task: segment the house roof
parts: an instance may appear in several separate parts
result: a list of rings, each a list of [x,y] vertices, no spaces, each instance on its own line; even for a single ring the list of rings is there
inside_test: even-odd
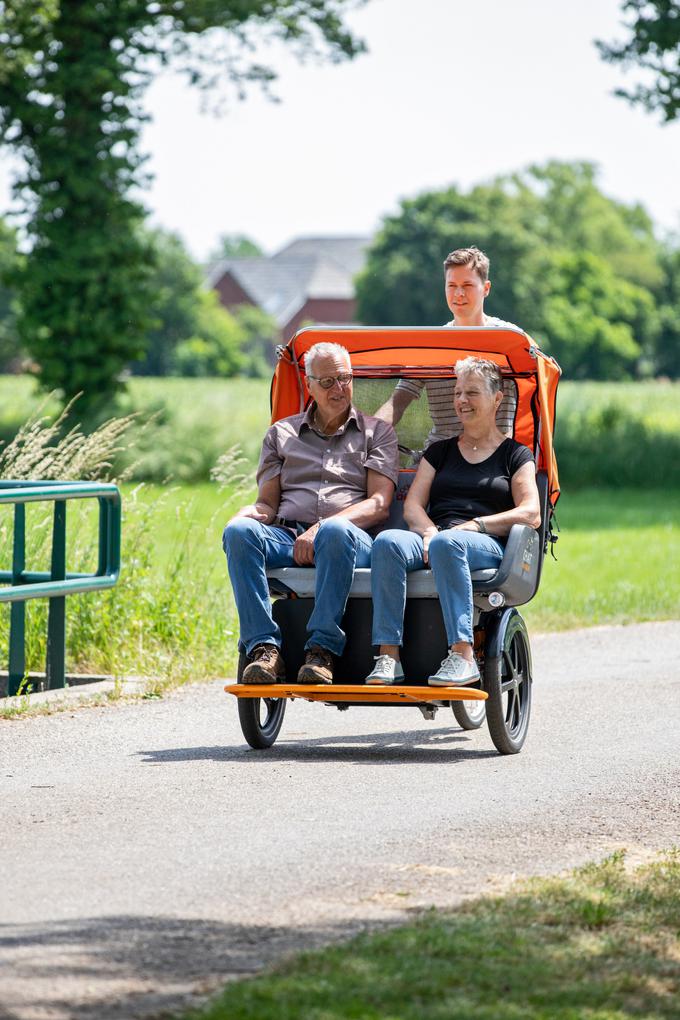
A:
[[[288,245],[271,257],[256,257],[225,259],[215,266],[205,282],[209,288],[215,288],[226,273],[230,273],[251,300],[274,318],[279,326],[284,326],[309,298],[351,300],[354,294],[353,278],[363,265],[369,238],[301,238]]]
[[[313,256],[323,260],[336,263],[353,278],[363,267],[366,256],[366,251],[371,241],[371,237],[349,236],[337,237],[304,237],[294,240],[280,250],[273,258],[277,259],[302,256]]]

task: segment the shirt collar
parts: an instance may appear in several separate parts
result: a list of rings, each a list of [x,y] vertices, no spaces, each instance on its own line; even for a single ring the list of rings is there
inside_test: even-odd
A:
[[[354,422],[356,428],[361,431],[362,425],[360,415],[361,414],[353,404],[350,408],[348,417],[346,421],[334,435],[343,435],[350,422]],[[316,404],[313,400],[308,407],[300,423],[298,436],[304,427],[316,432],[313,421],[314,413],[316,409]]]

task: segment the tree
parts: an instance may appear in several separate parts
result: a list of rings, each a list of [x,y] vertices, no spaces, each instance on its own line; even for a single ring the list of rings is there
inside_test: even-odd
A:
[[[0,218],[0,372],[5,370],[21,356],[21,347],[16,327],[17,304],[15,292],[11,282],[16,273],[19,260],[17,249],[15,232]]]
[[[232,313],[244,335],[241,374],[253,377],[270,377],[276,361],[276,347],[282,338],[276,320],[262,309],[253,305],[243,304],[233,309]]]
[[[212,264],[225,259],[251,257],[261,257],[263,252],[259,245],[245,234],[222,234],[217,245],[208,258],[208,262]]]
[[[17,195],[24,200],[27,229],[33,245],[20,276],[21,306],[20,333],[39,363],[43,386],[61,390],[66,397],[83,390],[82,410],[107,401],[117,386],[120,369],[143,354],[143,339],[149,324],[151,254],[139,229],[144,211],[131,195],[146,182],[138,146],[144,91],[159,65],[171,63],[187,73],[191,82],[205,88],[225,80],[242,93],[249,82],[271,83],[273,71],[248,57],[249,50],[261,38],[280,39],[300,53],[322,52],[334,60],[354,57],[363,47],[344,27],[341,15],[349,0],[0,0],[0,136],[24,158],[26,170],[16,184]]]
[[[487,305],[489,312],[511,320],[520,315],[521,304],[520,277],[501,268],[522,264],[530,257],[532,239],[522,224],[517,204],[497,185],[476,187],[467,196],[454,187],[441,192],[431,192],[403,201],[400,212],[385,219],[369,250],[365,267],[356,282],[358,317],[362,322],[389,325],[407,324],[418,325],[439,324],[450,315],[445,302],[443,282],[443,262],[447,253],[455,248],[475,244],[489,255],[493,268],[493,286]]]
[[[165,376],[173,371],[175,349],[179,343],[195,335],[200,298],[201,272],[188,253],[182,240],[177,234],[159,229],[144,231],[145,241],[153,256],[153,266],[149,279],[151,299],[148,309],[149,325],[144,338],[144,356],[134,367],[135,372],[142,375]]]
[[[237,374],[242,364],[242,348],[246,339],[245,332],[237,321],[220,303],[215,291],[200,290],[198,294],[194,333],[178,345],[173,353],[172,366],[173,374],[188,376],[208,376],[229,377]]]
[[[638,84],[632,91],[617,89],[616,94],[653,112],[660,112],[665,122],[674,121],[680,112],[680,62],[678,58],[680,47],[680,11],[677,0],[624,0],[622,10],[632,17],[626,26],[631,34],[625,42],[615,43],[595,42],[601,54],[606,61],[628,67],[639,67],[647,76],[652,84]]]
[[[676,379],[680,378],[680,248],[678,248],[676,238],[676,246],[667,248],[662,255],[662,266],[664,273],[664,282],[658,296],[659,303],[660,329],[654,350],[653,363],[657,373]]]
[[[565,370],[579,378],[625,378],[652,362],[660,323],[653,294],[664,282],[660,246],[654,235],[652,222],[640,206],[625,206],[606,197],[597,186],[595,169],[591,164],[551,162],[475,187],[465,194],[454,187],[403,201],[400,212],[386,219],[369,252],[366,267],[357,280],[358,318],[368,323],[432,325],[450,318],[444,297],[442,262],[450,249],[476,244],[490,256],[492,287],[486,306],[489,313],[519,324],[563,361]]]
[[[539,290],[536,297],[540,305],[547,350],[556,357],[567,377],[574,379],[627,379],[635,373],[644,350],[650,352],[658,329],[658,320],[652,295],[646,290],[618,277],[607,263],[591,252],[552,252],[543,268]]]

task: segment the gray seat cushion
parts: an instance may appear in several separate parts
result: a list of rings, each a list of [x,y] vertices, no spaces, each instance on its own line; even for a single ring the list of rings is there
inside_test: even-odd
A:
[[[287,567],[269,571],[267,575],[272,593],[277,594],[286,594],[293,591],[299,598],[314,598],[316,569],[307,567]],[[427,569],[410,572],[407,581],[407,597],[418,598],[437,598],[437,594],[432,571]],[[350,598],[371,598],[371,572],[369,568],[356,569],[350,593]],[[497,570],[490,569],[473,572],[473,581],[491,581],[496,574]]]

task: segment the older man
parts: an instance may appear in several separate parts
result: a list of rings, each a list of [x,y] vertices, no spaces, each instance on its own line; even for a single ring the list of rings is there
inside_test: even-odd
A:
[[[305,356],[305,372],[312,401],[306,412],[277,421],[266,433],[257,474],[258,490],[257,503],[243,507],[225,527],[223,542],[240,622],[240,642],[250,660],[243,673],[244,683],[270,683],[285,680],[285,666],[280,652],[281,633],[272,616],[265,570],[295,565],[316,566],[315,606],[309,620],[306,659],[298,675],[299,683],[332,683],[334,656],[342,655],[346,636],[340,627],[355,568],[370,564],[372,539],[367,530],[387,518],[398,475],[397,439],[393,427],[380,419],[364,415],[352,405],[352,371],[347,349],[332,343],[318,343]]]

